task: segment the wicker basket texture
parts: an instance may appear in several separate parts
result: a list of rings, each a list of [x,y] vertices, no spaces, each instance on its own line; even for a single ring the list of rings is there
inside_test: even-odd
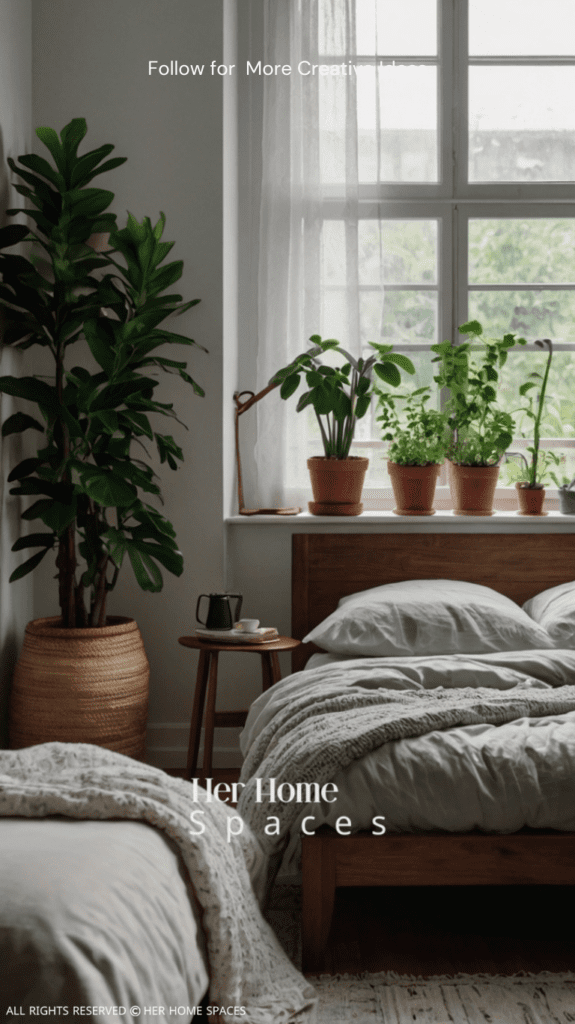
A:
[[[33,620],[27,625],[22,651],[14,672],[10,708],[10,747],[17,748],[53,741],[93,743],[141,760],[144,756],[149,686],[149,666],[140,632],[135,620],[109,616],[105,628],[62,629],[58,617]]]

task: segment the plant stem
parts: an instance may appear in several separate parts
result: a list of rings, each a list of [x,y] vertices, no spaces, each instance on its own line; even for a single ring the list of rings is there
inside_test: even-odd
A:
[[[549,349],[547,362],[540,393],[538,397],[538,408],[534,428],[534,452],[532,466],[529,483],[532,488],[537,482],[537,469],[540,440],[540,426],[542,415],[544,400],[550,369],[552,357],[552,348],[551,343],[547,338]]]

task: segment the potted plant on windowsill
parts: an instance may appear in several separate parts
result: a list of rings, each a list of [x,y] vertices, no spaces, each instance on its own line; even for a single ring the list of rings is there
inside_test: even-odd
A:
[[[535,345],[542,349],[547,349],[547,358],[543,375],[536,370],[529,374],[530,380],[520,386],[519,392],[522,397],[527,396],[527,406],[517,409],[533,421],[533,444],[526,448],[530,455],[529,461],[520,453],[513,453],[513,457],[519,458],[524,466],[526,479],[514,482],[518,495],[520,515],[544,515],[543,506],[545,497],[544,480],[551,465],[559,465],[560,460],[554,452],[540,448],[540,428],[553,352],[553,346],[550,339],[536,340]],[[527,394],[535,388],[539,388],[535,396]]]
[[[381,425],[383,440],[391,442],[387,452],[388,458],[387,466],[397,507],[392,511],[399,515],[435,515],[433,504],[437,481],[448,443],[446,414],[425,407],[430,395],[430,387],[419,388],[407,395],[393,395],[382,392],[376,387],[381,413],[376,419]],[[405,409],[403,421],[397,413],[395,405],[398,400],[405,400]]]
[[[0,376],[0,391],[35,406],[34,415],[18,410],[2,424],[3,437],[30,430],[41,433],[37,451],[10,471],[11,494],[33,499],[21,519],[41,524],[33,533],[23,533],[12,549],[36,551],[10,575],[13,582],[35,569],[49,551],[55,550],[60,616],[30,622],[15,673],[10,710],[10,743],[15,747],[53,740],[95,742],[133,756],[143,756],[147,708],[149,668],[138,627],[132,619],[106,618],[106,601],[125,559],[130,562],[139,586],[155,593],[163,587],[160,565],[179,577],[184,567],[172,525],[147,499],[162,499],[144,442],[155,444],[160,460],[174,470],[184,454],[171,435],[157,432],[152,424],[156,414],[177,419],[171,404],[154,399],[158,370],[177,374],[200,395],[204,393],[186,372],[186,363],[159,356],[158,349],[167,343],[196,344],[160,325],[170,314],[183,312],[199,300],[182,304],[181,295],[164,293],[182,276],[182,261],[162,264],[173,244],[161,241],[165,216],[153,227],[148,217],[140,224],[130,214],[126,228],[117,231],[115,215],[104,212],[114,198],[111,192],[86,186],[95,176],[125,162],[121,157],[101,163],[114,147],[108,144],[79,157],[77,149],[87,130],[84,119],[74,119],[59,135],[51,128],[39,128],[36,133],[52,154],[53,164],[38,155],[23,155],[9,166],[27,184],[15,186],[32,204],[30,209],[7,212],[29,216],[34,227],[15,225],[0,230],[0,251],[21,243],[31,246],[30,257],[4,252],[0,253],[0,299],[5,319],[4,344],[20,349],[41,346],[54,360],[50,376]],[[91,373],[75,350],[76,342],[84,338],[98,367]],[[109,233],[109,251],[97,255],[87,243],[93,233]]]
[[[439,386],[448,390],[449,396],[446,408],[452,438],[446,453],[449,463],[449,480],[455,515],[491,515],[500,461],[512,441],[514,425],[511,415],[497,408],[496,386],[499,379],[499,369],[506,363],[508,350],[516,344],[525,344],[525,340],[508,333],[501,339],[482,339],[483,329],[479,321],[472,321],[460,326],[459,332],[472,336],[475,343],[481,339],[484,349],[481,360],[471,360],[472,343],[467,342],[455,347],[448,340],[431,348],[436,354],[434,361],[440,364],[438,375],[433,378]]]
[[[367,359],[355,359],[334,339],[323,340],[319,335],[311,335],[310,340],[314,345],[271,378],[270,384],[280,384],[280,396],[287,400],[298,389],[303,375],[309,389],[300,396],[296,411],[300,412],[311,405],[316,415],[324,449],[324,456],[312,456],[308,461],[314,501],[309,503],[309,511],[315,515],[360,515],[363,509],[361,498],[364,477],[370,461],[366,458],[349,455],[357,421],[367,414],[373,394],[372,377],[374,372],[381,380],[396,388],[401,382],[400,368],[409,373],[415,373],[415,367],[406,356],[392,352],[392,346],[370,343],[377,353]],[[322,357],[329,352],[335,352],[346,361],[339,367],[324,364]]]

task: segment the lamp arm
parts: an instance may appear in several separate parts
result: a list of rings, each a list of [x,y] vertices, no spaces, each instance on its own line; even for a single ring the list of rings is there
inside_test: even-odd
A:
[[[244,503],[242,475],[239,442],[239,416],[245,412],[279,385],[278,383],[271,383],[257,394],[250,391],[234,392],[235,412],[235,439],[237,474],[238,503],[240,515],[270,514],[281,515],[295,515],[301,512],[301,508],[297,507],[287,508],[272,508],[246,509]],[[246,395],[251,397],[244,401],[241,400]]]

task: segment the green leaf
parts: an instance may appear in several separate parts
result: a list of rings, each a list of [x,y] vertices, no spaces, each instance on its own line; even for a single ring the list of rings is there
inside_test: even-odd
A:
[[[158,382],[148,378],[139,377],[138,379],[107,385],[91,403],[90,408],[93,413],[102,409],[114,409],[116,406],[124,404],[127,398],[133,396],[137,393],[146,391],[156,386]]]
[[[44,549],[37,552],[26,561],[15,569],[9,577],[9,582],[13,582],[23,577],[33,570],[42,560],[47,552],[47,548]]]
[[[69,167],[71,167],[73,158],[76,157],[78,146],[87,133],[87,125],[84,118],[74,118],[61,130],[62,147]]]
[[[96,467],[85,465],[78,470],[85,492],[95,501],[104,507],[126,507],[131,505],[137,496],[137,490],[117,474],[100,470]]]
[[[371,399],[369,395],[360,395],[356,403],[355,410],[355,414],[357,419],[361,419],[365,415],[368,410],[370,405]]]
[[[473,320],[462,325],[458,328],[459,332],[473,335],[478,337],[482,335],[483,331],[481,324],[477,320]]]
[[[8,417],[2,425],[2,436],[5,437],[14,433],[19,433],[31,428],[44,432],[44,427],[34,418],[22,412],[17,412]]]
[[[142,555],[135,544],[128,542],[126,546],[132,567],[137,581],[143,591],[158,592],[162,589],[163,581],[160,570],[146,553]]]
[[[35,130],[37,136],[49,150],[55,162],[57,167],[61,174],[65,174],[65,159],[64,154],[60,140],[55,130],[49,127],[39,127]]]
[[[387,383],[395,387],[397,387],[401,382],[401,376],[396,366],[392,363],[388,362],[386,356],[386,362],[382,363],[376,363],[374,367],[375,373],[383,380]]]
[[[27,237],[29,233],[28,227],[21,225],[10,225],[0,229],[0,249],[9,247],[17,244]]]
[[[35,402],[43,408],[49,411],[55,411],[57,407],[56,389],[33,377],[16,378],[11,376],[2,376],[0,380],[0,392]]]
[[[398,365],[406,372],[413,375],[416,371],[414,366],[411,360],[403,354],[391,352],[385,356],[385,362],[392,362]]]
[[[14,467],[8,475],[7,480],[9,482],[22,479],[35,472],[40,463],[39,459],[35,457],[31,458],[27,458]],[[42,494],[47,492],[38,492]]]
[[[281,386],[280,393],[282,399],[288,399],[297,389],[300,383],[300,374],[292,374],[285,379]]]
[[[520,395],[524,396],[529,390],[537,386],[536,381],[529,381],[520,386],[519,391]]]
[[[16,541],[12,547],[12,551],[17,551],[31,547],[53,547],[54,541],[54,536],[52,533],[48,534],[40,533],[33,533],[22,536]]]

